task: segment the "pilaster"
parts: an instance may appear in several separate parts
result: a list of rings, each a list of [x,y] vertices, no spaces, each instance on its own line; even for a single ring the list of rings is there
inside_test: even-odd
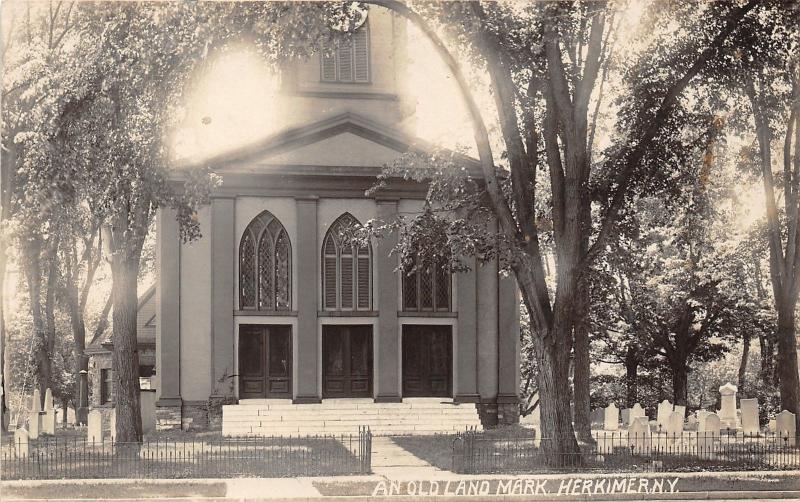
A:
[[[479,402],[477,355],[478,351],[477,340],[477,275],[476,271],[477,263],[475,257],[465,257],[463,259],[471,270],[455,274],[458,318],[457,323],[456,355],[455,359],[456,369],[456,378],[455,401],[460,402]]]
[[[376,401],[389,402],[401,401],[400,374],[398,355],[400,351],[398,333],[398,275],[395,269],[397,265],[397,258],[390,254],[397,243],[397,236],[394,232],[378,240],[376,254],[378,273],[377,290],[379,315],[377,340],[378,359],[376,367],[377,375],[377,384]],[[377,202],[378,218],[385,223],[391,223],[397,218],[398,210],[398,201],[394,199],[384,200],[380,198]]]
[[[319,366],[319,356],[317,324],[317,310],[319,291],[319,271],[320,253],[317,240],[317,197],[296,198],[297,228],[297,276],[298,304],[297,308],[298,316],[296,339],[298,365],[295,398],[295,402],[304,403],[320,402],[321,394],[317,385],[317,374]]]
[[[179,230],[175,210],[167,208],[160,208],[157,213],[156,231],[158,245],[156,255],[157,277],[156,293],[157,297],[156,338],[158,349],[156,353],[157,389],[159,393],[157,404],[157,416],[159,420],[159,428],[180,428],[181,395],[180,386],[180,253]]]
[[[211,226],[210,230],[211,246],[211,313],[212,359],[211,382],[212,396],[231,396],[234,391],[234,324],[233,315],[235,247],[235,198],[213,198],[211,208]]]

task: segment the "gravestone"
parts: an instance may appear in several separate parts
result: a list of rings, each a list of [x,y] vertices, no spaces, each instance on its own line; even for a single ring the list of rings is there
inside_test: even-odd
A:
[[[42,424],[41,433],[51,435],[55,435],[56,417],[53,402],[52,390],[48,387],[45,394],[44,413],[42,416]]]
[[[666,431],[669,439],[678,438],[682,437],[684,421],[684,416],[678,411],[673,411],[670,415],[667,424]]]
[[[621,419],[623,426],[627,427],[631,424],[631,420],[630,413],[631,415],[631,410],[630,408],[626,408],[622,410],[621,411]]]
[[[30,439],[35,440],[39,438],[41,430],[42,420],[42,416],[41,412],[37,411],[30,411],[28,419],[28,433]]]
[[[686,429],[689,430],[695,430],[697,429],[698,421],[697,417],[693,414],[691,414],[686,420]]]
[[[774,433],[776,432],[777,428],[777,420],[775,419],[770,419],[768,423],[768,431]]]
[[[633,447],[636,454],[649,454],[651,448],[652,438],[648,421],[646,417],[635,417],[632,421],[628,431],[628,435],[629,445]]]
[[[20,428],[15,430],[14,437],[14,447],[16,456],[21,457],[27,457],[29,453],[29,437],[28,432],[25,428]]]
[[[103,420],[102,413],[98,410],[93,410],[88,413],[87,441],[99,443],[103,442]]]
[[[698,424],[698,431],[697,442],[698,452],[701,458],[712,458],[716,452],[720,435],[721,422],[717,414],[713,413],[708,413],[701,418]]]
[[[30,410],[32,412],[38,413],[41,409],[41,396],[38,388],[34,389]]]
[[[669,416],[673,411],[673,405],[667,399],[658,404],[657,415],[657,424],[662,428],[666,427],[669,417]]]
[[[604,430],[614,431],[618,430],[619,426],[619,411],[614,403],[610,403],[605,409],[604,416]]]
[[[143,434],[148,434],[154,430],[156,426],[155,415],[156,390],[143,390],[140,394],[142,425]],[[538,424],[540,421],[540,407],[536,406],[535,410],[530,414],[535,415],[531,418]]]
[[[674,407],[674,411],[680,413],[682,417],[685,417],[686,407],[681,405],[675,405]]]
[[[796,446],[796,426],[795,415],[788,410],[784,410],[776,416],[776,431],[779,437],[782,438],[781,444],[785,444],[791,447]],[[784,441],[783,438],[788,438],[788,441]]]
[[[746,435],[757,435],[760,429],[759,422],[758,403],[758,399],[740,399],[741,415],[741,422],[743,433]]]
[[[647,418],[645,411],[639,403],[635,403],[630,412],[630,423],[632,424],[634,419],[642,417]]]
[[[720,419],[723,427],[734,429],[737,427],[737,416],[736,399],[737,387],[729,382],[719,388],[721,399]]]

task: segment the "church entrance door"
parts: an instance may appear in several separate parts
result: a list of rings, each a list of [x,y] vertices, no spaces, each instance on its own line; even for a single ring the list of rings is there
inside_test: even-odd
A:
[[[283,325],[241,325],[239,331],[239,376],[240,380],[239,395],[241,399],[258,398],[292,398],[292,345],[291,326]]]
[[[364,397],[372,397],[372,372],[373,364],[372,325],[323,325],[322,342],[323,366],[323,398]]]
[[[452,335],[450,326],[430,325],[404,325],[402,343],[402,371],[403,397],[450,397],[452,393]]]

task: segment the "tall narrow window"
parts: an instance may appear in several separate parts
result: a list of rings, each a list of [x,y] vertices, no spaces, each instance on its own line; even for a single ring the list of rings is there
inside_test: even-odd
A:
[[[353,242],[353,238],[347,238],[348,230],[360,226],[359,222],[347,212],[334,222],[329,229],[323,243],[322,269],[323,293],[323,301],[325,310],[371,310],[371,286],[372,282],[371,265],[371,251],[369,246],[362,246]]]
[[[322,82],[363,83],[368,83],[370,79],[370,58],[369,35],[368,27],[365,23],[348,37],[343,36],[331,42],[324,47],[321,56],[321,77]]]
[[[291,246],[285,228],[270,212],[264,211],[251,222],[245,230],[240,243],[239,276],[239,297],[241,310],[279,311],[290,310],[291,302]]]
[[[451,307],[451,275],[445,263],[439,263],[429,266],[418,263],[414,270],[406,271],[403,276],[402,286],[403,310],[408,311],[449,311]]]
[[[108,404],[113,402],[113,369],[101,369],[101,373],[100,404]]]

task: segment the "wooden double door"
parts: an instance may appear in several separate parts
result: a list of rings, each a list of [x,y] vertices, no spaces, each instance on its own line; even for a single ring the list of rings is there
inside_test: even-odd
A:
[[[372,397],[373,365],[372,325],[328,325],[323,327],[322,338],[322,350],[323,372],[322,376],[323,390],[323,398],[366,397]]]
[[[402,381],[404,397],[452,397],[452,330],[450,326],[425,325],[404,325],[402,335]]]
[[[292,398],[292,343],[291,326],[285,325],[241,325],[239,331],[239,395],[241,399],[256,398]]]

